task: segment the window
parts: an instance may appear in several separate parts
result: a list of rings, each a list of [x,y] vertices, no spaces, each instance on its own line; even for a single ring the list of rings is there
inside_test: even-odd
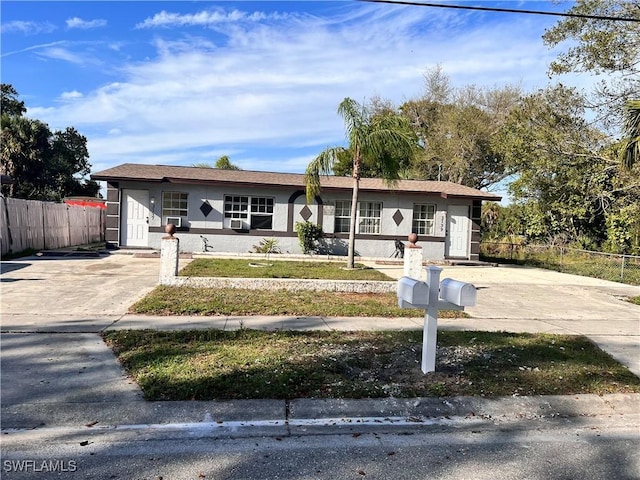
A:
[[[413,229],[413,233],[420,235],[434,235],[434,220],[436,208],[435,204],[414,204],[413,215],[413,221],[412,225]]]
[[[249,220],[250,229],[273,229],[274,199],[269,197],[257,197],[224,195],[224,214],[225,218],[234,219]]]
[[[380,224],[382,204],[378,202],[359,202],[359,210],[358,233],[365,234],[380,234]]]
[[[274,205],[274,199],[265,197],[251,197],[251,229],[272,229],[272,224]]]
[[[224,198],[224,214],[225,218],[240,219],[244,219],[248,218],[248,209],[249,197],[245,196],[227,196],[227,194]]]
[[[364,234],[380,234],[382,203],[378,202],[358,202],[357,223],[357,233]],[[347,201],[336,201],[334,227],[334,233],[349,233],[351,210],[351,202]]]
[[[335,208],[334,233],[349,233],[351,208],[351,202],[347,201],[336,201]]]
[[[177,192],[163,192],[162,209],[162,213],[163,217],[188,217],[188,194]]]

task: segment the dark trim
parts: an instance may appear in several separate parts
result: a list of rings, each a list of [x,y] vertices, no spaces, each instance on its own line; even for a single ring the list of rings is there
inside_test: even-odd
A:
[[[117,245],[119,244],[118,234],[118,230],[107,229],[105,233],[105,240],[110,243]]]
[[[119,217],[119,209],[120,205],[117,201],[113,203],[107,203],[107,211],[106,213],[108,217],[110,216],[115,217]]]
[[[106,228],[109,229],[116,229],[116,231],[119,227],[119,217],[113,216],[107,216],[106,219]]]
[[[257,230],[258,229],[246,230],[216,229],[183,227],[176,232],[197,235],[227,235],[231,236],[236,235],[287,238],[296,237],[295,233],[287,231]],[[356,240],[372,240],[389,241],[400,240],[404,242],[406,239],[398,235],[374,235],[356,234]],[[442,243],[446,241],[445,237],[420,236],[417,243]],[[325,239],[348,239],[348,234],[328,234],[323,235]],[[149,233],[165,233],[164,227],[149,227]]]
[[[306,194],[304,190],[297,190],[290,196],[288,200],[288,204],[293,204],[297,198]]]
[[[290,234],[295,234],[294,221],[294,209],[295,201],[302,196],[306,196],[306,192],[303,190],[298,190],[291,194],[288,200],[287,219],[287,232]],[[323,202],[322,198],[316,195],[314,199],[318,208],[317,211],[318,223],[317,221],[318,226],[323,224],[323,210],[322,208]]]

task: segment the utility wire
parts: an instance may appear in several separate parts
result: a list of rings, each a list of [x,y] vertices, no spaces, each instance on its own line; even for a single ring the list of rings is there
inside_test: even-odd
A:
[[[416,2],[405,0],[358,0],[361,1],[375,3],[381,3],[401,5],[419,6],[444,8],[483,11],[500,12],[515,13],[534,14],[551,16],[572,17],[599,20],[634,22],[640,22],[640,18],[604,16],[593,15],[544,11],[525,10],[501,8],[457,5],[440,4]]]

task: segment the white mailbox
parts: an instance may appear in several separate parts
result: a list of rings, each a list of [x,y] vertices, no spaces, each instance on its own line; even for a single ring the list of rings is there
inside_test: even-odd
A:
[[[426,283],[409,277],[403,276],[398,281],[397,294],[399,307],[411,307],[426,308],[429,302],[429,288]]]
[[[446,278],[441,281],[439,295],[440,299],[462,307],[469,306],[476,306],[476,287],[471,284],[448,278]]]

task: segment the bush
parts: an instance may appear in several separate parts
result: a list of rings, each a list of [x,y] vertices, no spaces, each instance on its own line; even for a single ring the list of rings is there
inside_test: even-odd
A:
[[[322,227],[309,221],[297,222],[295,225],[295,230],[297,233],[300,245],[304,254],[308,254],[317,251],[318,246],[317,243],[324,235]]]

